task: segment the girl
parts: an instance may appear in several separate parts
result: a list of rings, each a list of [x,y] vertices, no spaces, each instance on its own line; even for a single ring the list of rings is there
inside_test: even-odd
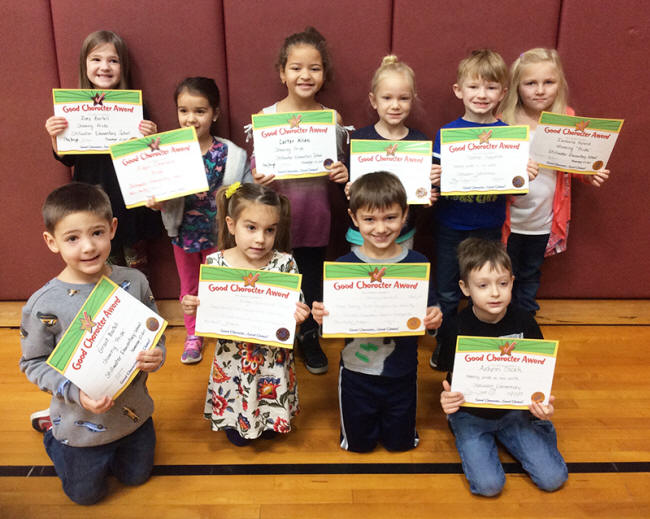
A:
[[[565,251],[570,219],[570,196],[571,178],[568,173],[540,168],[536,179],[530,183],[529,194],[510,197],[508,214],[504,225],[503,234],[512,263],[514,277],[513,298],[520,306],[534,314],[540,308],[535,299],[540,283],[540,270],[544,257]],[[558,53],[551,49],[536,48],[525,52],[512,64],[510,75],[510,88],[499,109],[505,122],[509,124],[525,124],[530,126],[530,139],[532,140],[542,111],[573,114],[573,110],[567,106],[568,88]],[[603,170],[594,175],[578,175],[598,188],[609,176],[609,170]]]
[[[159,204],[153,199],[148,202],[148,207],[162,210],[163,222],[172,241],[175,260],[180,280],[180,300],[186,295],[198,295],[199,268],[209,254],[216,252],[217,232],[215,216],[217,211],[215,193],[221,185],[230,185],[237,181],[250,181],[251,177],[246,152],[227,139],[215,137],[214,128],[220,113],[220,94],[214,79],[202,77],[190,77],[182,81],[177,87],[174,95],[180,127],[195,127],[203,158],[209,187],[209,191],[170,200]],[[184,315],[184,321],[187,333],[180,362],[188,364],[200,362],[202,358],[203,338],[195,336],[195,315]]]
[[[377,140],[412,140],[425,141],[429,140],[426,135],[415,129],[409,129],[405,124],[416,97],[414,72],[406,63],[399,61],[395,55],[388,55],[383,58],[380,66],[374,74],[369,95],[370,104],[377,113],[379,119],[375,124],[359,129],[350,136],[354,139]],[[408,219],[401,231],[397,241],[409,249],[413,248],[413,237],[415,233],[414,218],[414,212],[410,210]],[[351,225],[346,235],[347,242],[359,246],[363,245],[363,240],[356,226]],[[438,191],[431,190],[430,203],[436,202]],[[346,187],[346,193],[349,188],[349,183]]]
[[[307,305],[311,305],[314,300],[322,300],[322,272],[326,246],[329,242],[330,226],[330,212],[327,181],[344,184],[348,181],[348,170],[342,162],[338,161],[331,166],[329,177],[323,177],[274,181],[273,175],[262,175],[253,170],[253,176],[256,183],[267,185],[273,182],[272,188],[288,197],[291,203],[293,217],[291,230],[293,253],[303,276],[303,291]],[[326,109],[316,99],[317,94],[332,74],[330,58],[325,39],[315,28],[308,27],[305,31],[288,36],[282,47],[276,64],[282,84],[287,87],[287,96],[273,105],[263,109],[261,113],[289,112]],[[324,374],[328,368],[328,361],[318,342],[318,325],[311,317],[302,325],[299,340],[307,369],[314,374]],[[337,112],[337,131],[339,158],[343,155],[342,141],[345,130]]]
[[[68,167],[73,167],[73,180],[101,186],[110,198],[114,217],[118,218],[119,224],[111,249],[110,262],[140,269],[146,273],[148,263],[145,240],[156,236],[161,228],[159,216],[143,208],[126,209],[110,155],[100,154],[58,155],[56,137],[65,131],[68,125],[66,118],[61,116],[52,116],[45,122],[45,127],[51,138],[55,158]],[[111,31],[96,31],[87,36],[82,45],[80,56],[79,89],[128,89],[130,85],[130,74],[128,50],[124,40]],[[139,125],[139,131],[145,136],[158,132],[156,123],[144,119]]]
[[[266,438],[290,431],[290,420],[299,410],[293,350],[251,343],[239,343],[222,339],[218,340],[209,381],[204,416],[210,420],[213,430],[225,430],[228,439],[237,446],[242,446],[261,436]],[[289,250],[290,205],[287,198],[261,185],[236,183],[228,188],[222,186],[217,193],[217,217],[219,224],[219,251],[207,257],[207,263],[222,266],[296,273],[297,269]],[[195,315],[199,302],[198,297],[187,294],[182,301],[184,312]],[[296,323],[302,323],[309,314],[309,308],[304,303],[298,302],[295,314]]]

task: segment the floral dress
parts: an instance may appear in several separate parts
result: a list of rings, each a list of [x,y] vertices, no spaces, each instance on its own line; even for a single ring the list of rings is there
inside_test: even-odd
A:
[[[218,339],[208,385],[204,415],[211,423],[212,430],[235,429],[243,437],[249,439],[258,438],[266,429],[286,434],[291,430],[290,421],[299,411],[299,404],[293,350],[285,348],[229,340]],[[262,270],[297,273],[295,261],[290,254],[274,251],[272,258]],[[222,266],[229,266],[224,259],[223,252],[219,251],[207,257],[207,264]]]

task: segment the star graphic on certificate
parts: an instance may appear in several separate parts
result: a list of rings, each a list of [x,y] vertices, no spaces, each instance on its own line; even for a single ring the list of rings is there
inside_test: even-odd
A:
[[[511,352],[515,349],[515,346],[516,342],[514,341],[511,343],[507,342],[499,347],[501,354],[499,355],[503,356],[506,355],[511,356]]]
[[[152,151],[160,150],[160,139],[159,135],[156,139],[152,139],[147,145],[150,149]]]
[[[379,269],[375,267],[374,271],[370,271],[369,274],[370,278],[370,282],[381,282],[384,275],[385,275],[386,267],[381,267],[383,268]]]
[[[245,288],[247,286],[255,287],[255,283],[259,278],[259,272],[254,275],[251,273],[247,274],[249,275],[243,277],[244,284]]]
[[[98,105],[103,106],[103,101],[106,95],[106,93],[98,93],[94,96],[90,98],[93,100],[93,106]]]
[[[575,126],[578,131],[584,131],[589,126],[590,122],[591,121],[588,120],[584,121],[577,122]]]
[[[390,155],[394,156],[396,151],[397,151],[398,145],[396,142],[395,144],[388,146],[385,148],[386,154],[390,156]]]
[[[490,138],[492,134],[492,130],[488,130],[490,131],[485,131],[481,132],[478,136],[480,143],[480,144],[487,143],[488,143]]]
[[[91,317],[90,317],[86,311],[84,311],[84,315],[80,319],[81,324],[80,328],[90,333],[91,333],[95,325],[96,327],[96,323],[92,321]]]
[[[300,124],[302,116],[300,113],[289,118],[288,121],[291,129],[292,128],[298,128]]]

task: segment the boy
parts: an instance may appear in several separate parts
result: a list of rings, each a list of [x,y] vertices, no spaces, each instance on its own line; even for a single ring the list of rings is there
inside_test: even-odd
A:
[[[30,297],[22,312],[21,333],[22,354],[20,368],[32,382],[53,395],[50,406],[51,425],[47,419],[39,422],[49,426],[44,436],[44,445],[62,482],[64,492],[72,501],[87,505],[95,503],[107,493],[107,474],[112,473],[125,485],[140,485],[149,478],[153,465],[155,434],[152,420],[153,402],[146,389],[147,372],[156,371],[164,361],[164,337],[153,350],[138,353],[137,366],[141,371],[115,402],[107,396],[95,401],[47,364],[46,360],[102,275],[105,275],[155,311],[156,306],[145,276],[137,270],[106,264],[118,221],[113,218],[109,198],[100,188],[89,184],[73,182],[55,190],[47,198],[42,210],[46,229],[43,236],[48,248],[62,258],[66,265],[57,277],[51,280]]]
[[[415,426],[417,391],[417,336],[368,339],[348,339],[342,352],[339,380],[339,394],[341,417],[341,448],[356,452],[370,452],[380,441],[388,451],[404,451],[416,447],[419,441]],[[429,261],[422,255],[395,242],[407,217],[407,199],[403,185],[395,175],[384,171],[363,175],[350,186],[349,214],[363,237],[363,244],[337,260],[341,262],[392,263],[425,263]],[[442,320],[442,315],[437,305],[433,286],[430,282],[427,309],[424,324],[427,329],[438,329]],[[327,312],[322,302],[314,302],[312,312],[319,326]],[[372,348],[368,348],[368,342],[372,342]]]
[[[567,466],[558,450],[555,429],[549,420],[553,413],[554,396],[550,396],[548,407],[533,402],[527,411],[459,407],[465,402],[462,393],[450,391],[457,335],[543,339],[542,334],[532,314],[510,305],[513,279],[510,259],[501,243],[469,237],[460,244],[458,251],[461,279],[459,283],[462,292],[471,299],[472,305],[445,321],[437,337],[441,348],[439,361],[441,369],[449,372],[440,397],[442,409],[448,416],[449,425],[455,437],[464,472],[472,493],[491,497],[500,493],[505,482],[505,475],[497,453],[496,439],[519,461],[538,487],[547,491],[554,491],[561,487],[568,477]]]

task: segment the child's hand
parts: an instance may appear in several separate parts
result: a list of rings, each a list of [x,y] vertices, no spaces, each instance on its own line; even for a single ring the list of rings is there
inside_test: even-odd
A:
[[[198,296],[195,296],[187,294],[183,296],[181,302],[181,306],[185,314],[190,315],[195,315],[198,307],[200,303]]]
[[[440,398],[441,406],[445,414],[452,414],[458,411],[461,405],[465,402],[463,394],[459,392],[451,392],[450,384],[444,379],[442,383],[443,387]]]
[[[349,178],[348,170],[346,166],[340,161],[336,161],[338,162],[333,163],[330,169],[329,176],[330,180],[336,183],[346,183]]]
[[[550,420],[550,419],[554,413],[554,408],[553,404],[556,398],[552,395],[549,397],[549,401],[548,405],[543,405],[537,402],[533,402],[529,405],[529,409],[532,414],[536,417],[541,420]]]
[[[54,138],[63,133],[68,127],[68,123],[65,117],[61,116],[52,116],[46,120],[45,126],[46,130],[50,136]]]
[[[329,312],[325,308],[323,303],[314,301],[312,304],[312,315],[315,321],[320,325],[322,325],[324,315],[329,315]]]
[[[90,397],[84,392],[80,390],[80,403],[83,408],[95,414],[102,414],[106,412],[112,408],[115,402],[107,396],[105,396],[101,399],[95,400]]]
[[[423,323],[426,329],[437,329],[441,326],[442,322],[443,314],[438,306],[432,306],[427,308],[426,314]]]
[[[592,185],[596,187],[600,187],[609,177],[610,171],[605,169],[605,170],[600,171],[594,175],[589,175],[589,181]]]
[[[156,211],[161,211],[163,208],[163,202],[157,202],[155,198],[155,196],[153,196],[146,200],[146,207]]]
[[[348,201],[350,198],[350,190],[351,182],[347,182],[344,189],[345,195]]]
[[[294,314],[295,319],[297,324],[300,324],[306,320],[310,314],[310,310],[307,304],[300,302],[296,302],[296,311]]]
[[[539,172],[539,164],[531,159],[529,157],[526,169],[528,174],[529,180],[531,181],[535,179]]]
[[[145,351],[140,351],[137,356],[136,368],[140,369],[142,371],[146,372],[150,372],[154,371],[160,367],[163,360],[163,353],[161,349],[156,347],[151,350]]]
[[[435,186],[440,186],[441,173],[442,169],[440,165],[438,164],[432,164],[430,174],[430,180],[432,185]]]
[[[142,120],[139,124],[138,129],[143,136],[151,135],[157,133],[157,126],[154,122],[147,120]]]
[[[251,170],[254,182],[261,185],[267,186],[276,179],[274,174],[265,175],[258,174],[256,168],[254,168]]]

